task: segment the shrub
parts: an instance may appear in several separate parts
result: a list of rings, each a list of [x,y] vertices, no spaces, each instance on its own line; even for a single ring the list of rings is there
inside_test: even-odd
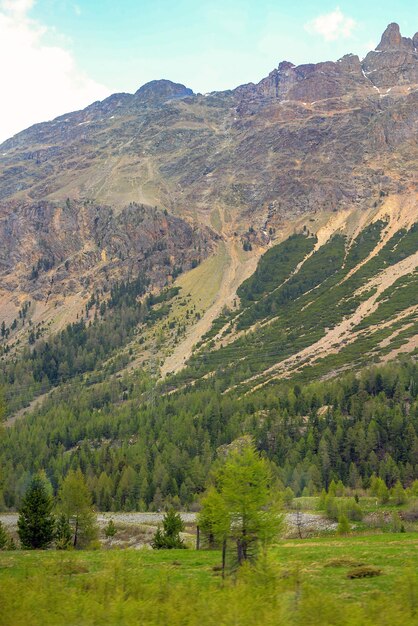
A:
[[[392,532],[405,532],[405,528],[400,517],[398,512],[394,511],[396,512],[393,512],[392,517],[391,528]]]
[[[112,539],[116,534],[117,530],[115,525],[113,519],[110,519],[104,531],[106,538]]]
[[[158,527],[153,539],[152,546],[155,549],[183,549],[186,547],[183,541],[180,537],[180,532],[184,531],[184,524],[181,518],[182,517],[172,509],[166,513],[163,519],[163,530],[159,527]]]
[[[351,570],[347,573],[347,578],[351,579],[368,578],[375,577],[381,575],[382,571],[380,569],[373,566],[364,565],[362,566],[356,567]]]
[[[344,512],[348,519],[352,521],[361,521],[363,518],[363,512],[360,505],[354,500],[347,503],[344,508]]]

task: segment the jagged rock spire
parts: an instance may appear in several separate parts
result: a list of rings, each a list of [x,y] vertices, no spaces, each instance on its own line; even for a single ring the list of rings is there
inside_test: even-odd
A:
[[[399,25],[396,23],[390,23],[383,34],[380,42],[376,49],[380,51],[394,50],[405,49],[411,49],[417,47],[411,38],[402,37]],[[414,40],[418,39],[417,34],[414,38]]]
[[[402,42],[402,38],[399,25],[396,23],[391,23],[387,27],[382,36],[379,44],[376,49],[379,50],[384,50],[397,48],[401,47]]]

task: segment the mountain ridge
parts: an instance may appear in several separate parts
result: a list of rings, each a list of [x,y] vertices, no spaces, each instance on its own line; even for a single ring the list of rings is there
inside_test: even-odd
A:
[[[196,307],[196,314],[189,314],[183,339],[151,351],[165,374],[182,369],[193,353],[193,347],[220,322],[223,306],[239,311],[239,285],[249,278],[261,256],[296,233],[316,237],[315,249],[293,269],[295,275],[315,253],[325,254],[334,237],[344,237],[345,257],[364,231],[382,220],[386,229],[362,262],[370,267],[397,232],[410,231],[418,218],[418,147],[415,137],[418,130],[418,35],[405,39],[394,22],[387,28],[377,48],[361,60],[351,53],[334,62],[298,65],[285,61],[257,84],[250,83],[221,93],[195,94],[185,86],[165,80],[151,81],[132,94],[115,94],[84,109],[29,128],[0,145],[0,238],[4,251],[0,261],[0,317],[10,330],[5,347],[26,342],[30,329],[21,324],[11,328],[26,303],[32,301],[31,324],[47,324],[51,334],[84,316],[87,303],[98,293],[106,300],[113,283],[132,279],[143,269],[151,292],[178,283]],[[140,344],[132,345],[138,366],[144,361]],[[366,279],[383,280],[384,267],[378,267]],[[168,316],[167,325],[178,323],[180,303],[173,306],[178,318]],[[207,296],[199,291],[202,279],[211,285]],[[414,267],[406,264],[399,278],[412,274]],[[231,335],[240,340],[241,331],[231,325]],[[344,281],[344,263],[339,259],[337,269]],[[337,338],[341,345],[348,339],[344,333]],[[255,334],[263,320],[256,317]],[[184,279],[177,275],[192,270]]]

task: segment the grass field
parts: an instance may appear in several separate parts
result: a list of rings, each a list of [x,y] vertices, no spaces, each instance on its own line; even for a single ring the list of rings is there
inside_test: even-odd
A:
[[[224,584],[216,568],[220,561],[220,552],[186,550],[178,551],[123,550],[77,552],[0,552],[0,626],[72,625],[189,624],[211,624],[240,625],[252,624],[375,625],[418,624],[418,535],[410,533],[343,537],[326,537],[315,539],[286,541],[273,548],[267,558],[253,568],[243,568],[237,577],[231,575]],[[352,580],[346,576],[359,563],[381,569],[381,576]]]

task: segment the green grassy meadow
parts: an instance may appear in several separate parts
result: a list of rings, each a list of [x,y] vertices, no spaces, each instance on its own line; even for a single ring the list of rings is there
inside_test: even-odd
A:
[[[254,566],[242,568],[238,575],[231,575],[223,582],[218,569],[221,554],[217,551],[196,551],[106,550],[75,552],[46,551],[42,552],[17,551],[0,553],[0,626],[123,625],[139,624],[164,625],[248,625],[252,624],[339,625],[416,625],[418,621],[418,537],[417,533],[395,534],[386,533],[361,536],[337,537],[333,536],[302,540],[283,540]],[[372,566],[381,570],[381,576],[352,580],[347,577],[348,572],[360,564]]]

